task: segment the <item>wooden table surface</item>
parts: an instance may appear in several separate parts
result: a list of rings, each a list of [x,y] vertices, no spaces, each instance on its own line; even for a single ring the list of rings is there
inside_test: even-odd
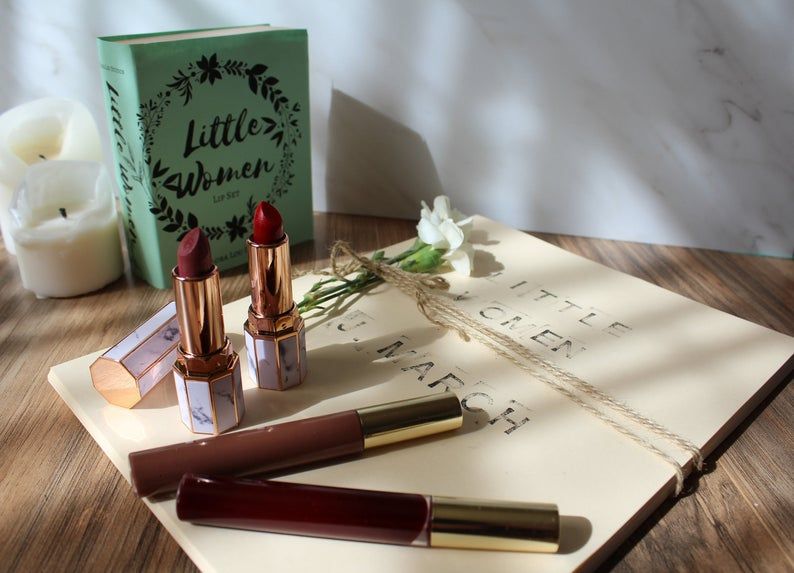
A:
[[[170,291],[159,291],[129,276],[94,294],[74,299],[38,300],[22,288],[14,260],[0,247],[0,532],[0,571],[193,571],[195,566],[148,510],[45,379],[50,366],[111,345],[173,297]],[[701,477],[694,494],[665,504],[601,567],[606,571],[794,571],[794,449],[794,393],[784,381],[708,460],[714,470]],[[547,234],[535,234],[549,242],[711,306],[794,336],[794,261],[787,260]],[[357,250],[372,250],[416,235],[411,221],[316,214],[316,241],[292,248],[296,268],[319,268],[327,264],[328,247],[335,239],[348,239]],[[248,295],[247,274],[242,269],[224,273],[223,295],[226,302]]]

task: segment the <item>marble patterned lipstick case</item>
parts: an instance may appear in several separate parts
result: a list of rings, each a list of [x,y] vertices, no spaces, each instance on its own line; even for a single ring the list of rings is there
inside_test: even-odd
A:
[[[170,377],[179,339],[175,302],[170,302],[159,310],[150,318],[99,357],[90,367],[92,382],[97,391],[111,404],[131,408],[163,380]]]
[[[220,375],[207,380],[186,379],[177,368],[173,369],[181,420],[193,433],[218,434],[237,426],[244,415],[245,409],[243,395],[240,362],[235,354],[230,371],[221,371]]]
[[[255,377],[258,387],[268,389],[285,389],[296,386],[306,377],[308,367],[306,354],[305,331],[302,329],[283,336],[271,338],[255,338],[246,330],[245,337],[249,371]]]

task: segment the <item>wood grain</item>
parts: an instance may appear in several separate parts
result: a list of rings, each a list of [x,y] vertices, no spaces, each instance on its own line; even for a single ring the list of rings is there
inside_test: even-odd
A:
[[[0,569],[4,571],[195,571],[193,564],[153,517],[46,381],[48,367],[112,344],[171,298],[171,292],[157,290],[128,277],[92,295],[65,300],[38,300],[22,288],[13,258],[0,246]],[[794,452],[792,434],[794,393],[785,381],[708,460],[714,470],[700,478],[694,493],[676,502],[665,503],[601,568],[616,571],[794,571]],[[794,265],[792,261],[700,250],[542,234],[535,234],[546,241],[714,307],[794,336]],[[336,239],[346,239],[358,250],[370,250],[415,236],[414,222],[328,214],[315,216],[316,241],[292,248],[296,268],[321,268],[328,263],[328,246]],[[226,302],[248,294],[246,269],[225,272],[222,285]]]

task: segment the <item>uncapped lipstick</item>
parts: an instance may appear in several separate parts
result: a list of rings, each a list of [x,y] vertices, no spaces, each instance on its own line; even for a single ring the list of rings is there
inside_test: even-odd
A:
[[[197,524],[278,533],[412,546],[533,552],[557,552],[559,544],[559,513],[555,504],[510,502],[375,491],[272,481],[228,478],[188,474],[182,478],[177,492],[176,507],[178,519]]]
[[[244,413],[244,406],[239,359],[224,331],[219,272],[213,261],[208,239],[200,228],[194,228],[186,234],[180,243],[177,254],[178,265],[172,270],[172,277],[180,339],[174,366],[174,377],[182,422],[194,433],[218,434],[238,425]]]
[[[255,211],[252,236],[247,241],[247,246],[251,287],[251,303],[244,329],[249,369],[250,374],[261,389],[284,390],[302,383],[307,373],[307,364],[304,323],[292,298],[291,269],[288,238],[284,231],[282,217],[275,207],[264,201],[259,203]]]
[[[132,486],[140,497],[174,492],[182,475],[186,473],[208,473],[222,475],[246,475],[279,472],[331,460],[361,455],[365,450],[460,428],[462,424],[461,404],[453,393],[449,392],[373,406],[226,434],[211,438],[129,453],[129,460]]]

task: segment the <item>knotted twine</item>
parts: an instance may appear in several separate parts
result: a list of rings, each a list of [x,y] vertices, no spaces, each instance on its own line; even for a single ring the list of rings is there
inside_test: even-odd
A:
[[[703,457],[700,449],[690,441],[640,413],[577,376],[539,356],[514,339],[489,327],[464,312],[448,298],[437,293],[450,289],[446,279],[438,275],[408,272],[380,261],[375,261],[357,253],[345,241],[337,241],[331,249],[331,275],[341,279],[352,273],[365,269],[397,288],[415,300],[419,311],[432,323],[440,327],[454,331],[465,341],[475,339],[516,366],[537,378],[620,433],[666,461],[674,468],[676,481],[675,496],[679,495],[683,490],[685,476],[683,468],[674,458],[603,411],[582,399],[559,381],[563,381],[593,399],[604,408],[620,415],[649,430],[690,454],[697,471],[703,468]],[[348,262],[342,263],[342,257],[350,257]]]

